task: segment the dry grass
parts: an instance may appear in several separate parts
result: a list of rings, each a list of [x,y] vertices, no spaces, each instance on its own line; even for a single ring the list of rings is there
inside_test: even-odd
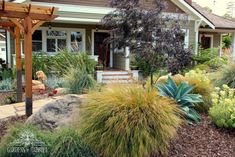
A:
[[[181,122],[181,118],[176,114],[180,112],[174,101],[166,98],[159,97],[156,90],[144,89],[140,86],[136,85],[115,85],[99,92],[94,92],[89,94],[87,103],[81,110],[81,120],[78,128],[85,142],[92,147],[103,156],[122,157],[144,157],[156,152],[164,154],[167,154],[170,140],[176,136],[177,129]]]

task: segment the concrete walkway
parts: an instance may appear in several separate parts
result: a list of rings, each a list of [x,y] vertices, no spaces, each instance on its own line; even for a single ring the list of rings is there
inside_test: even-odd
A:
[[[25,102],[23,102],[21,103],[12,104],[8,105],[4,105],[0,106],[0,119],[4,119],[12,116],[20,116],[25,115]],[[33,113],[35,113],[37,111],[43,106],[49,102],[53,101],[57,99],[61,98],[61,96],[56,96],[58,97],[52,97],[40,100],[37,100],[33,102]]]

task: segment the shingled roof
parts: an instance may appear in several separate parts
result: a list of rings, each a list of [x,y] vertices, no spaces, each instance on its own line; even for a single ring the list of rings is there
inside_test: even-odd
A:
[[[194,2],[190,5],[195,9],[206,18],[214,25],[216,29],[235,29],[235,22],[220,16],[214,14],[209,12],[199,5],[196,3]]]

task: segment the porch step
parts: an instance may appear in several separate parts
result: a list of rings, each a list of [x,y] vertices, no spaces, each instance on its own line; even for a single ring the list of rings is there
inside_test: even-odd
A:
[[[97,82],[100,83],[110,84],[113,83],[131,83],[135,81],[138,76],[136,77],[134,79],[134,76],[136,76],[136,73],[133,73],[133,71],[97,71]]]

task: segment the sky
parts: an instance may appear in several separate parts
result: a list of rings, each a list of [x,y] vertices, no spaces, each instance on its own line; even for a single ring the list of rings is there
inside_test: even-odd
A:
[[[223,16],[227,11],[227,3],[230,2],[234,2],[235,4],[235,0],[193,0],[195,2],[204,7],[207,6],[213,10],[213,14],[214,12],[215,14]],[[215,1],[215,3],[213,2]],[[235,15],[235,12],[234,13]]]

